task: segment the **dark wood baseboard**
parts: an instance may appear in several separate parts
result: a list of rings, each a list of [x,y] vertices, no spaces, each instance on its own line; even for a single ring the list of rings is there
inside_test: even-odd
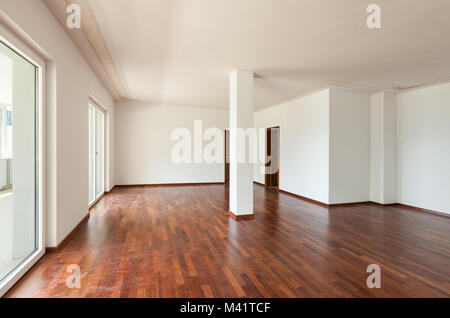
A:
[[[105,192],[105,194],[108,194],[114,191],[118,186],[116,185],[114,185],[110,190]]]
[[[278,191],[284,194],[300,199],[308,202],[328,208],[329,206],[328,204],[315,200],[299,195],[280,189],[278,189]],[[255,182],[253,183],[261,186],[266,187],[265,184],[259,183],[261,182],[253,181]]]
[[[109,190],[105,190],[105,194],[112,192],[113,190],[116,186],[115,185]]]
[[[405,208],[413,210],[419,212],[432,214],[443,217],[450,218],[450,214],[448,214],[432,210],[417,207],[403,204],[399,203],[395,203],[383,204],[377,202],[371,201],[367,201],[347,203],[333,204],[328,204],[315,200],[299,195],[280,189],[279,188],[279,192],[289,195],[308,202],[325,207],[329,208],[338,207],[347,207],[351,206],[364,204],[368,204],[387,207],[388,206]],[[265,187],[265,185],[259,182],[255,181],[253,183]]]
[[[283,193],[288,195],[305,201],[328,208],[329,206],[329,204],[325,203],[299,195],[293,193],[280,189],[279,188],[279,192]]]
[[[167,187],[186,186],[194,186],[213,185],[222,185],[226,183],[224,182],[201,182],[199,183],[176,183],[156,184],[136,184],[118,185],[114,186],[114,188],[127,187]]]
[[[228,211],[228,215],[230,215],[233,219],[237,221],[244,220],[249,220],[254,219],[254,214],[241,215],[237,215],[230,211]]]
[[[105,191],[102,195],[95,200],[93,204],[89,207],[89,211],[93,208],[94,208],[97,203],[106,195],[110,192],[109,191]]]
[[[90,213],[88,213],[74,228],[57,246],[50,247],[46,247],[46,252],[55,252],[62,248],[69,240],[69,239],[73,237],[79,229],[83,223],[87,222],[90,216]]]
[[[363,201],[359,202],[355,202],[343,203],[332,204],[328,204],[328,207],[332,208],[333,207],[344,207],[356,205],[365,204],[370,204],[373,202],[369,201]]]
[[[370,204],[380,206],[395,206],[399,204],[397,203],[391,203],[383,204],[378,202],[370,201],[369,202]]]
[[[450,218],[450,214],[440,212],[432,210],[426,209],[408,205],[403,204],[399,203],[395,203],[397,204],[391,204],[394,206],[409,209],[419,212],[431,214],[443,217]]]
[[[450,214],[448,214],[432,210],[417,207],[403,204],[399,203],[392,203],[384,204],[372,201],[368,201],[364,202],[347,203],[339,204],[332,204],[328,206],[331,207],[343,207],[363,204],[374,205],[382,207],[395,207],[409,209],[418,212],[426,213],[436,215],[438,216],[450,218]]]

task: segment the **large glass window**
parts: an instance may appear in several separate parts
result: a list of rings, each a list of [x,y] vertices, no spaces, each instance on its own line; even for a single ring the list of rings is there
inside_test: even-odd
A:
[[[37,228],[38,217],[37,192],[36,144],[37,128],[36,122],[37,108],[37,67],[24,58],[2,42],[0,42],[0,283],[6,280],[12,272],[38,249]]]

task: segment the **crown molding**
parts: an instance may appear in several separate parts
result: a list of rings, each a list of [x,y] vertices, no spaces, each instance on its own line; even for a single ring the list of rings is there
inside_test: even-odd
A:
[[[129,99],[128,86],[119,72],[115,64],[98,23],[93,10],[88,0],[43,0],[46,5],[57,20],[72,42],[111,95],[114,100],[125,100]],[[76,4],[80,6],[81,12],[81,29],[69,29],[66,25],[67,14],[66,9],[69,4]]]
[[[168,102],[149,100],[134,100],[128,99],[130,100],[117,100],[116,103],[127,104],[127,103],[132,104],[147,104],[155,106],[169,106],[195,108],[199,108],[212,110],[229,111],[228,107],[211,106],[192,104],[185,104]]]
[[[442,85],[448,83],[450,83],[450,77],[444,77],[439,79],[421,83],[421,84],[406,86],[397,86],[386,90],[386,91],[393,92],[399,94],[412,91],[418,90],[435,86]]]
[[[116,66],[105,40],[94,12],[88,0],[65,0],[66,5],[77,4],[81,7],[81,29],[85,37],[94,51],[97,57],[108,74],[111,81],[117,93],[121,99],[129,99],[128,89],[123,79]]]
[[[299,98],[311,95],[325,89],[337,89],[346,90],[358,93],[367,94],[375,94],[384,92],[398,94],[423,88],[439,85],[450,82],[450,77],[434,81],[431,81],[426,84],[407,87],[400,90],[395,88],[378,88],[361,85],[353,83],[332,80],[324,81],[281,98],[269,103],[256,106],[254,110],[256,112],[281,105]],[[228,110],[228,107],[213,106],[190,104],[184,104],[152,100],[134,100],[129,99],[125,100],[119,100],[116,102],[127,103],[136,103],[158,105],[176,106],[207,109],[218,110]]]
[[[371,94],[375,93],[381,89],[372,87],[346,82],[332,80],[328,80],[298,91],[292,94],[290,94],[284,97],[268,103],[255,107],[255,111],[259,111],[280,105],[297,99],[301,97],[307,96],[323,90],[332,88],[339,89],[343,89],[367,94]]]

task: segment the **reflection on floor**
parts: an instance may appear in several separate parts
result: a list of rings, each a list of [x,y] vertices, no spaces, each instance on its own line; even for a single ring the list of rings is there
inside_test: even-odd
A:
[[[5,276],[15,267],[21,262],[21,259],[11,259],[12,251],[12,245],[13,223],[13,193],[11,189],[7,189],[9,190],[0,191],[0,280]]]

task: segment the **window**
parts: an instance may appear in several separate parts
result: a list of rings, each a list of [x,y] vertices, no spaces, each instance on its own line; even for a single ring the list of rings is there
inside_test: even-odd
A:
[[[25,57],[10,45],[5,44],[0,38],[0,296],[44,253],[43,246],[42,219],[40,183],[40,172],[42,168],[39,158],[40,143],[39,138],[39,120],[38,112],[40,104],[39,84],[42,71],[41,67]]]

